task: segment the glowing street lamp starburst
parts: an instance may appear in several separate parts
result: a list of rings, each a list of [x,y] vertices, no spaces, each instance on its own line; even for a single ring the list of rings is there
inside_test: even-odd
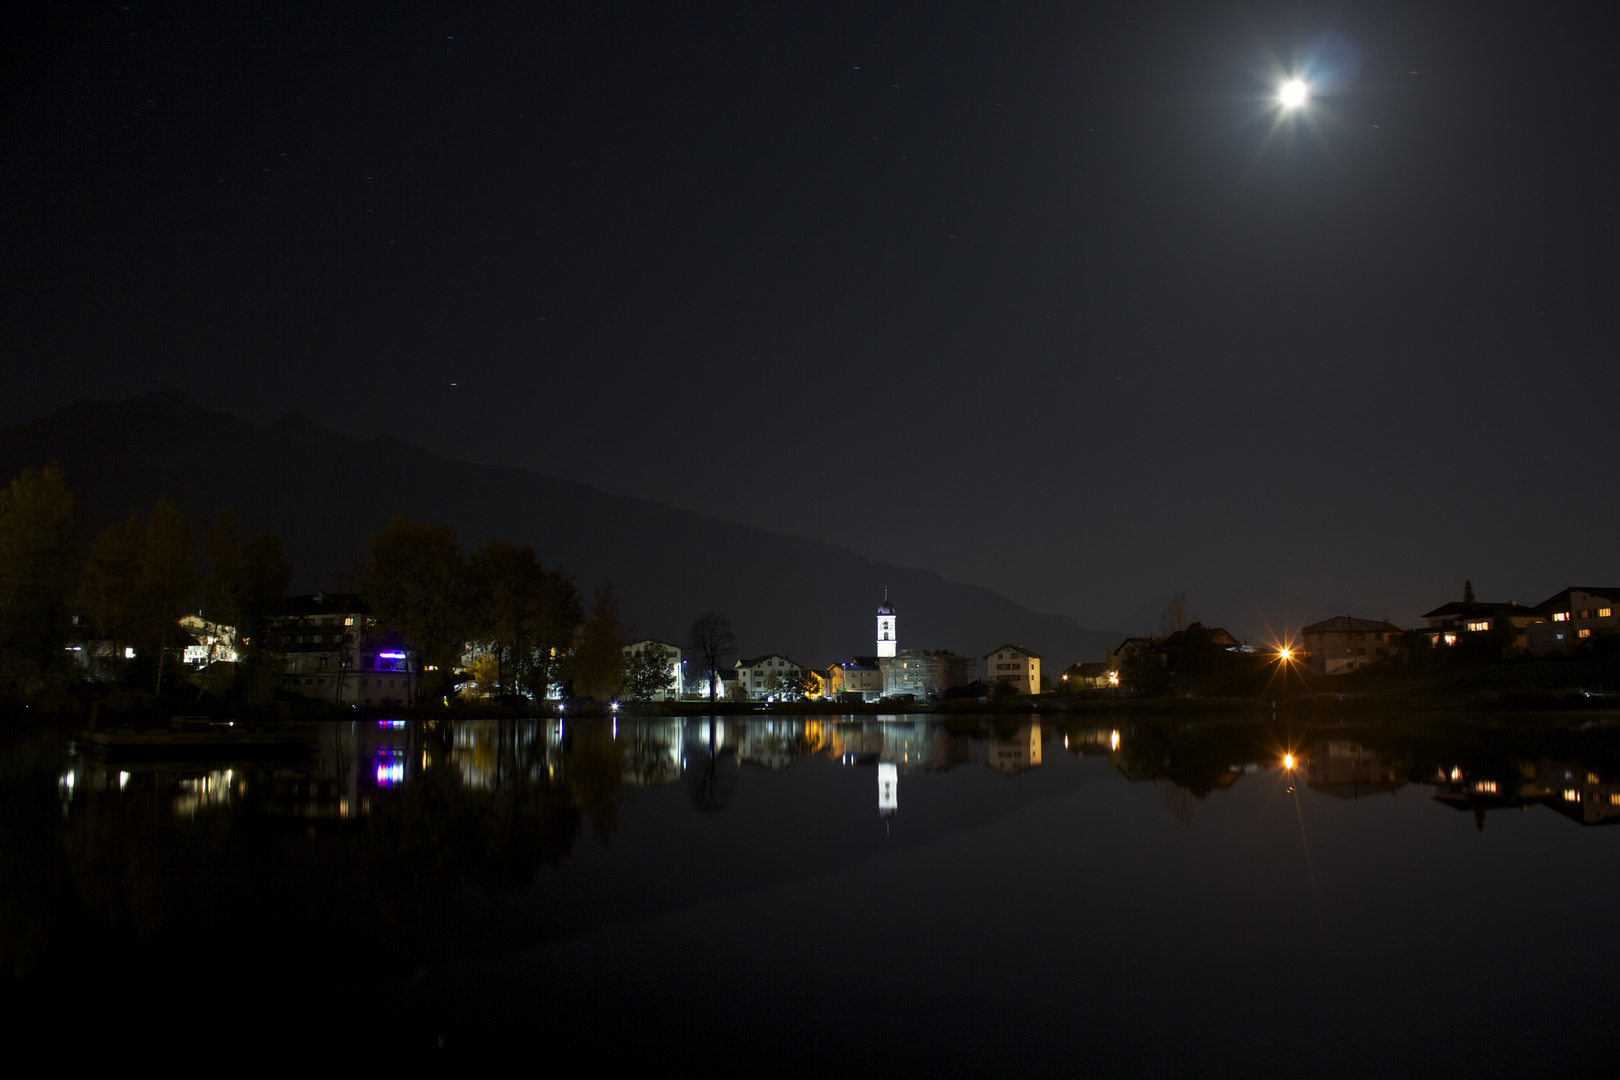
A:
[[[1307,85],[1304,81],[1296,78],[1285,82],[1279,90],[1279,100],[1283,107],[1290,109],[1298,108],[1304,105],[1308,98],[1309,92]]]

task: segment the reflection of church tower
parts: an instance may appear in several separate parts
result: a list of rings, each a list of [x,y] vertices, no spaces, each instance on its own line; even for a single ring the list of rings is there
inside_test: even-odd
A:
[[[885,590],[885,598],[877,610],[877,628],[876,655],[880,658],[891,658],[896,655],[897,641],[897,633],[896,628],[897,618],[895,610],[889,602]]]

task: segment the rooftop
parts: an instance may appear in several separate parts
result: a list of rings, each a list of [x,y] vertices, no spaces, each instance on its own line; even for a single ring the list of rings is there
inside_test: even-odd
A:
[[[1041,655],[1020,645],[1010,644],[1002,644],[983,656],[986,659],[998,652],[1009,651],[1014,651],[1031,658],[1042,659]]]
[[[1334,617],[1302,627],[1301,634],[1313,633],[1342,632],[1388,632],[1401,633],[1402,629],[1387,620],[1374,620],[1357,618],[1347,615]]]

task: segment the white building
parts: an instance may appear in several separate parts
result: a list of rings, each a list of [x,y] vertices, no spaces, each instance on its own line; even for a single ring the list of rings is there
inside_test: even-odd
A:
[[[656,639],[645,639],[624,646],[623,651],[627,665],[633,658],[645,653],[661,653],[669,668],[672,680],[668,689],[655,694],[651,700],[676,700],[683,694],[683,664],[682,651],[679,647],[667,642]]]
[[[779,693],[794,697],[798,696],[798,683],[804,669],[782,654],[767,654],[756,658],[737,661],[735,666],[739,697],[757,701]]]
[[[985,655],[988,683],[1009,682],[1022,694],[1036,694],[1040,692],[1040,672],[1041,656],[1018,645],[1006,644]]]

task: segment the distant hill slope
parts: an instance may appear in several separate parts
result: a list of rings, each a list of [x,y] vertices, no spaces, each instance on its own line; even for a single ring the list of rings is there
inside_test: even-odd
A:
[[[643,634],[681,642],[692,617],[713,607],[734,620],[743,655],[775,650],[816,666],[873,650],[875,608],[886,585],[899,612],[901,647],[946,648],[975,658],[1005,641],[1019,642],[1046,655],[1052,673],[1076,659],[1100,659],[1112,633],[1084,630],[1068,617],[1035,613],[987,589],[945,580],[935,573],[880,563],[826,543],[705,517],[659,503],[615,496],[590,487],[513,468],[458,462],[391,438],[358,440],[332,432],[296,414],[261,427],[203,407],[182,393],[169,389],[119,402],[77,401],[47,417],[0,431],[0,483],[26,468],[59,461],[79,501],[85,549],[109,523],[166,497],[196,521],[228,507],[249,532],[267,528],[282,537],[299,592],[340,587],[350,557],[364,561],[369,539],[395,514],[454,527],[469,550],[493,536],[532,544],[548,566],[566,566],[587,592],[610,580],[623,599],[625,620]]]

